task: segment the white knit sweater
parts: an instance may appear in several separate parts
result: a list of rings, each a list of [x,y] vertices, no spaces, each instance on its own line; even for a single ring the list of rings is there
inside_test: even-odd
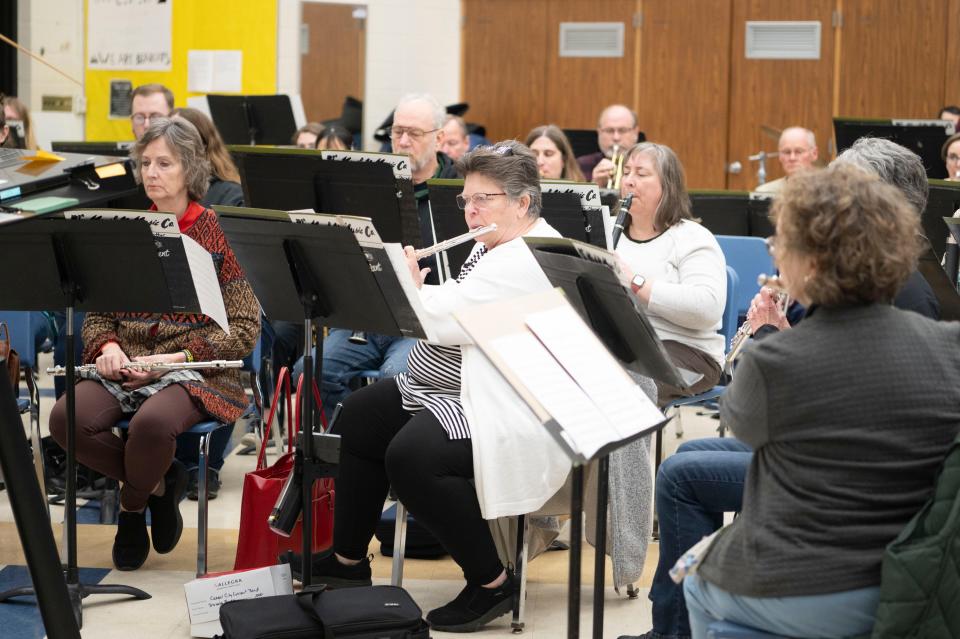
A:
[[[636,273],[648,278],[651,291],[649,303],[645,310],[650,321],[661,340],[673,340],[698,349],[710,355],[722,366],[725,346],[723,336],[718,334],[726,301],[726,276],[724,256],[713,234],[700,224],[689,220],[683,220],[652,240],[637,243],[624,234],[616,250]]]

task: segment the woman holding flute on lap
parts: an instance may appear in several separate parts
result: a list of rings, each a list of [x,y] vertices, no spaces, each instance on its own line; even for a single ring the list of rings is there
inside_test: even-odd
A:
[[[259,334],[259,305],[213,213],[199,204],[209,183],[210,167],[197,129],[184,119],[157,119],[131,151],[137,174],[155,210],[176,213],[180,231],[200,244],[213,258],[229,322],[229,335],[204,314],[88,313],[83,325],[84,362],[96,364],[96,372],[84,372],[76,390],[76,449],[79,462],[121,482],[119,525],[113,547],[113,562],[119,570],[136,570],[146,561],[151,541],[157,553],[169,553],[178,543],[183,526],[178,506],[186,487],[187,471],[174,457],[176,436],[203,420],[236,421],[247,405],[237,369],[195,370],[142,370],[129,363],[164,364],[241,358],[251,351]],[[52,408],[50,432],[61,445],[65,444],[67,421],[65,397]],[[126,441],[111,432],[116,423],[125,418],[131,419]],[[148,538],[145,520],[145,509],[151,512],[151,533]]]
[[[695,394],[714,387],[720,378],[725,346],[723,336],[718,334],[726,301],[726,266],[724,256],[713,234],[693,219],[682,165],[673,151],[667,146],[645,142],[632,147],[625,157],[621,190],[623,196],[633,195],[627,226],[616,249],[621,261],[622,278],[640,302],[672,360],[677,366],[703,376],[689,389]],[[657,381],[658,403],[662,406],[684,395],[680,389]]]
[[[474,473],[484,465],[476,459],[477,437],[497,427],[491,419],[522,429],[520,421],[503,421],[498,414],[514,406],[507,395],[489,399],[489,390],[500,381],[497,372],[478,372],[479,355],[453,317],[454,311],[550,288],[548,281],[524,242],[523,236],[560,237],[540,216],[541,193],[536,159],[529,149],[514,140],[470,151],[456,165],[464,180],[463,193],[456,198],[470,230],[496,225],[495,229],[481,235],[457,277],[438,286],[423,284],[426,269],[419,270],[415,249],[406,246],[408,262],[431,324],[437,329],[438,343],[418,342],[410,353],[407,372],[360,389],[347,397],[332,431],[342,436],[334,528],[334,553],[313,559],[312,572],[315,581],[336,586],[370,585],[371,570],[367,552],[390,485],[414,517],[437,537],[463,570],[467,585],[454,600],[426,615],[434,630],[471,632],[511,610],[513,581],[500,560],[478,496],[485,478]],[[301,562],[295,556],[291,562],[295,575]],[[504,467],[493,474],[504,476],[514,471]],[[568,460],[560,476],[560,484],[569,468]]]

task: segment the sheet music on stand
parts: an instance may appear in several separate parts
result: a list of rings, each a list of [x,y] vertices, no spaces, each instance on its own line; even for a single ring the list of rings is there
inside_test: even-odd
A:
[[[525,238],[525,241],[551,283],[563,290],[570,303],[590,325],[606,346],[624,366],[641,374],[681,388],[687,388],[697,382],[702,376],[675,366],[638,301],[620,282],[620,264],[613,253],[575,240],[552,238]]]
[[[198,308],[229,335],[230,329],[217,273],[210,253],[189,236],[180,233],[176,215],[167,212],[112,209],[74,209],[62,213],[66,219],[90,220],[143,220],[150,224],[163,269],[175,297],[172,301],[175,310],[185,312]]]
[[[576,464],[583,465],[593,458],[605,455],[628,442],[662,428],[668,421],[600,341],[570,304],[561,291],[554,290],[469,308],[453,314],[470,337]]]
[[[296,236],[298,226],[337,226],[349,229],[354,235],[363,252],[379,294],[389,303],[384,307],[396,324],[390,332],[381,327],[345,326],[340,328],[373,330],[390,334],[400,333],[405,337],[431,339],[434,334],[418,291],[408,268],[402,246],[397,243],[383,243],[372,219],[360,216],[320,214],[309,211],[282,211],[222,206],[214,206],[218,215],[241,219],[270,221],[289,226],[288,232]],[[330,286],[326,287],[328,295],[363,295],[370,282],[353,281],[349,282],[337,281],[336,274],[331,274]]]

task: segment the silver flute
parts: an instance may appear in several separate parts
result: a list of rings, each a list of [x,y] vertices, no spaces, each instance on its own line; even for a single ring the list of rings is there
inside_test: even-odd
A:
[[[747,319],[740,327],[737,332],[731,340],[730,349],[725,359],[725,368],[729,368],[739,355],[740,352],[754,332],[754,328]],[[784,311],[789,304],[789,298],[780,278],[775,275],[760,274],[757,280],[757,284],[762,287],[768,287],[776,291],[776,295],[775,300],[780,311]]]
[[[494,223],[487,226],[481,227],[447,240],[438,243],[429,247],[421,249],[415,251],[414,256],[418,260],[428,257],[437,253],[467,242],[479,236],[497,229],[497,225]]]
[[[161,371],[209,369],[243,368],[243,360],[213,360],[211,361],[202,361],[175,363],[147,362],[131,361],[120,368],[141,371],[147,372],[152,371]],[[66,376],[67,367],[59,366],[46,368],[47,373],[56,376]],[[96,372],[96,364],[87,364],[74,367],[76,372]]]

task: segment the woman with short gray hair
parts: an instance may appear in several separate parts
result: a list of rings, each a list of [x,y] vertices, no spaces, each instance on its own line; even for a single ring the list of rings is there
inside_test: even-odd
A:
[[[216,214],[198,203],[206,190],[210,171],[201,137],[195,127],[184,119],[155,119],[133,149],[137,180],[142,182],[155,211],[174,213],[181,232],[212,254],[229,323],[229,333],[202,314],[87,313],[83,326],[84,363],[96,365],[96,373],[84,373],[76,389],[76,451],[79,462],[122,483],[118,527],[113,547],[113,562],[119,570],[136,570],[146,561],[151,543],[158,553],[169,553],[178,543],[183,527],[178,505],[186,489],[187,471],[174,457],[177,436],[201,421],[214,420],[226,423],[236,421],[248,405],[237,369],[148,371],[129,366],[133,362],[162,364],[242,358],[252,350],[259,333],[259,305],[217,221]],[[64,397],[53,407],[49,427],[54,438],[63,445],[67,427]],[[130,419],[126,441],[111,433],[118,420]],[[145,509],[151,511],[151,531],[148,537],[145,519]]]
[[[464,177],[463,191],[456,199],[471,230],[497,224],[497,228],[481,235],[457,277],[437,286],[425,284],[412,247],[404,248],[430,324],[436,329],[437,343],[418,342],[409,355],[408,371],[358,390],[347,397],[332,431],[342,436],[332,554],[315,560],[311,570],[316,582],[340,585],[370,585],[372,576],[367,550],[390,485],[416,519],[435,535],[462,568],[467,585],[453,601],[428,613],[426,618],[434,630],[472,632],[512,609],[513,579],[501,563],[486,519],[496,518],[487,501],[497,490],[487,488],[490,475],[513,488],[523,487],[541,505],[562,485],[570,466],[567,458],[546,469],[546,459],[555,448],[541,424],[527,420],[519,399],[501,388],[503,382],[496,370],[491,370],[452,315],[462,309],[550,289],[550,284],[523,240],[524,236],[560,237],[539,215],[541,200],[537,162],[528,148],[513,140],[469,152],[457,164]],[[531,467],[543,466],[536,482],[518,478],[513,463],[498,464],[491,470],[475,438],[487,438],[499,428],[528,432],[537,443],[537,459],[524,462]],[[499,438],[493,456],[512,454],[509,433]],[[296,575],[299,562],[294,558],[291,566]]]

